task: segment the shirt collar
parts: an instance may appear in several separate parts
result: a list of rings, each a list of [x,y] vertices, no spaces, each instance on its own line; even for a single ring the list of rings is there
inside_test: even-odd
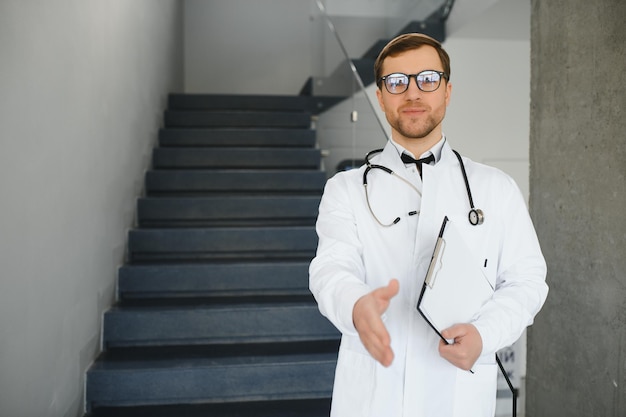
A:
[[[417,158],[409,151],[396,142],[390,137],[390,142],[394,145],[399,155],[405,153],[416,159],[420,159],[426,157],[431,154],[435,157],[435,164],[438,163],[441,158],[442,148],[447,139],[444,134],[441,139],[432,147],[427,151],[421,155]]]

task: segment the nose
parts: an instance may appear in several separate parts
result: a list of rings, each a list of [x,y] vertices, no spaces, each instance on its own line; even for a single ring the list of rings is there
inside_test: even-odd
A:
[[[417,79],[417,75],[415,74],[413,75],[409,75],[409,77],[408,86],[406,91],[407,99],[416,99],[421,97],[421,95],[422,91],[419,89]],[[410,82],[414,79],[414,83]]]

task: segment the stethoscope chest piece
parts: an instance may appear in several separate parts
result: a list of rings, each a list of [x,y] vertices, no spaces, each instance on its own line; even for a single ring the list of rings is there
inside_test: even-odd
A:
[[[484,220],[484,215],[482,210],[480,209],[473,208],[469,211],[468,216],[468,218],[471,225],[475,226],[483,224]]]

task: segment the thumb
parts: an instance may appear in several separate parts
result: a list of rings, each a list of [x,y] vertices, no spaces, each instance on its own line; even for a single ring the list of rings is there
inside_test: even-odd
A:
[[[458,337],[463,335],[463,330],[462,332],[463,327],[457,324],[454,325],[442,331],[441,333],[444,338],[448,340],[452,340]]]
[[[391,279],[387,286],[379,288],[380,291],[378,295],[386,300],[389,300],[395,296],[399,291],[399,281],[396,279]]]

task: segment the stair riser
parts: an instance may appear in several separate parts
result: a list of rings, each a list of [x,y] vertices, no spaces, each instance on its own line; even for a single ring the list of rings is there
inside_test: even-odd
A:
[[[308,111],[312,113],[317,114],[324,111],[347,98],[348,97],[337,97],[335,93],[330,97],[292,96],[270,96],[244,95],[200,94],[173,94],[169,96],[168,105],[169,109],[182,110],[231,110],[298,111]]]
[[[249,95],[239,95],[203,94],[187,95],[173,94],[169,96],[168,105],[169,109],[182,110],[180,109],[193,110],[251,110],[258,111],[262,110],[267,111],[306,111],[309,106],[307,97],[299,96],[278,96],[268,97]]]
[[[306,171],[302,172],[285,170],[281,171],[246,171],[230,170],[214,171],[184,171],[149,171],[146,175],[146,187],[149,193],[191,193],[214,192],[287,192],[291,193],[298,192],[314,192],[318,194],[322,192],[326,179],[325,174],[320,171]]]
[[[327,398],[331,394],[334,375],[335,361],[277,364],[258,364],[246,366],[219,366],[207,367],[195,366],[178,369],[141,369],[130,372],[123,370],[92,370],[87,374],[87,403],[90,408],[102,406],[117,406],[196,403],[238,402],[272,400],[285,400]]]
[[[209,222],[215,223],[239,220],[244,220],[260,222],[266,221],[283,222],[291,221],[309,225],[314,223],[318,212],[320,198],[316,196],[288,197],[261,197],[184,198],[143,198],[138,201],[138,220],[140,225],[157,224],[187,224]]]
[[[220,344],[280,343],[336,339],[338,334],[335,328],[319,314],[316,305],[305,306],[245,307],[167,309],[161,310],[146,308],[138,308],[122,310],[113,310],[106,313],[104,319],[104,336],[108,348],[112,347],[209,345]]]
[[[133,230],[129,232],[129,250],[131,261],[142,261],[154,259],[217,259],[223,258],[244,259],[267,258],[292,258],[313,257],[317,243],[317,236],[313,227],[276,227],[274,228],[229,228]]]
[[[319,169],[320,161],[320,151],[315,149],[292,150],[288,149],[273,149],[269,150],[257,149],[216,148],[212,149],[190,149],[156,148],[153,154],[153,166],[158,169],[187,168],[208,168],[212,169],[229,168],[247,169],[270,168],[313,169]]]
[[[245,129],[219,129],[162,129],[159,134],[159,142],[161,146],[166,146],[170,147],[179,146],[205,146],[209,147],[220,146],[243,146],[266,147],[313,147],[315,144],[315,131],[308,129],[255,129],[251,128]]]
[[[200,127],[270,127],[293,128],[306,128],[311,126],[311,116],[309,113],[295,112],[275,113],[277,112],[221,112],[217,111],[213,112],[197,111],[166,111],[165,116],[165,127],[185,127],[189,128]]]
[[[187,265],[128,265],[121,268],[119,274],[119,295],[122,300],[136,298],[201,297],[293,295],[308,295],[308,262],[292,263],[281,262],[279,263],[242,263]]]

